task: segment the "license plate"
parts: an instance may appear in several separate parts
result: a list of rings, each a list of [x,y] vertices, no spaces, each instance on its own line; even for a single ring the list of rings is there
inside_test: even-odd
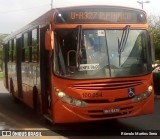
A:
[[[114,108],[112,109],[107,109],[103,111],[105,114],[109,114],[118,113],[120,112],[120,109],[118,108]]]

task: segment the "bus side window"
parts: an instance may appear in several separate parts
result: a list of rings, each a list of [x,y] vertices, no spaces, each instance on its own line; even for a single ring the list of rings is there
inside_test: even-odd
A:
[[[15,63],[16,57],[16,39],[14,39],[13,42],[13,60]]]
[[[7,42],[5,49],[6,58],[6,62],[9,62],[9,42]]]
[[[38,62],[39,61],[39,57],[38,52],[39,51],[38,48],[39,48],[38,45],[38,29],[34,29],[33,31],[32,29],[32,34],[31,47],[32,45],[31,56],[32,62]]]
[[[9,43],[9,61],[12,62],[13,60],[13,51],[12,40],[10,40]]]
[[[23,53],[22,51],[23,55],[22,60],[24,62],[29,62],[29,44],[28,46],[29,41],[29,37],[28,33],[24,33],[23,38],[23,51],[22,49]]]

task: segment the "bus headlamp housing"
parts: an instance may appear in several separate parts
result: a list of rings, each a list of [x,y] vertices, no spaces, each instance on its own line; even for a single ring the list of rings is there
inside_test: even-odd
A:
[[[152,85],[151,87],[150,85],[147,90],[143,93],[138,96],[136,96],[133,98],[132,99],[133,102],[139,102],[149,97],[153,89]]]
[[[68,104],[80,107],[87,107],[88,104],[84,101],[77,99],[74,98],[59,90],[60,89],[55,89],[56,96],[62,101]]]

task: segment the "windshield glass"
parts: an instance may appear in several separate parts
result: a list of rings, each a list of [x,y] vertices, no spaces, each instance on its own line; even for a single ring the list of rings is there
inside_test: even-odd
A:
[[[55,30],[55,41],[54,62],[54,73],[58,76],[75,79],[81,79],[102,78],[125,77],[137,76],[146,74],[151,72],[151,64],[150,49],[148,45],[148,36],[146,30],[132,30],[127,27],[121,30],[87,30],[78,28],[78,29]]]

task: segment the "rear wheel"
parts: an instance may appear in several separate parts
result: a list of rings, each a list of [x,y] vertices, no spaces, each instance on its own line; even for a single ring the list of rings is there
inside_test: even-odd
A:
[[[10,87],[9,91],[12,95],[14,102],[17,103],[19,102],[18,98],[15,96],[15,92],[12,79],[10,79]]]

